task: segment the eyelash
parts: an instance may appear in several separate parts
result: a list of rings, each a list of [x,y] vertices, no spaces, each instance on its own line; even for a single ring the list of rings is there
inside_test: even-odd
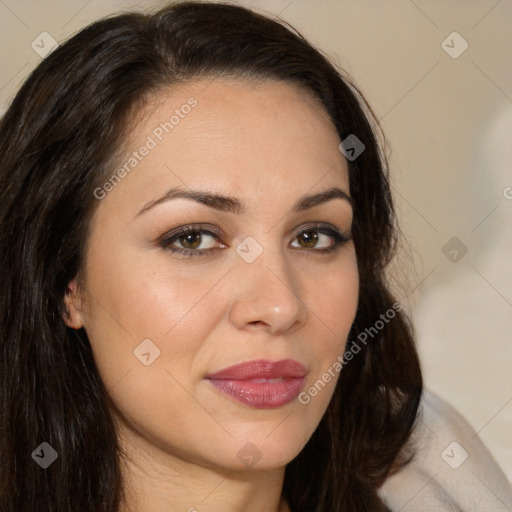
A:
[[[159,245],[166,250],[173,254],[178,253],[184,256],[192,257],[193,256],[205,256],[210,252],[223,248],[218,247],[200,250],[181,249],[176,247],[172,247],[171,244],[183,236],[190,234],[199,233],[210,236],[218,240],[221,236],[220,232],[215,232],[210,229],[206,229],[200,225],[188,226],[178,231],[165,236],[159,241]],[[329,236],[333,239],[333,245],[327,248],[317,249],[312,249],[302,248],[306,251],[325,254],[334,252],[343,244],[351,240],[351,236],[324,224],[317,224],[313,223],[305,226],[295,235],[294,240],[304,233],[310,231],[314,231]]]

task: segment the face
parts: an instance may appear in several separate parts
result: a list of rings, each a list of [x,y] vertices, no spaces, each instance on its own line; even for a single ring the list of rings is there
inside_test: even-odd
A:
[[[339,373],[333,369],[343,350],[356,313],[358,298],[358,270],[351,236],[352,212],[346,160],[338,148],[340,140],[326,112],[302,91],[282,82],[217,79],[180,85],[155,97],[132,133],[129,148],[112,175],[95,193],[99,201],[91,224],[84,266],[78,279],[70,283],[68,326],[85,327],[101,377],[112,399],[122,438],[136,449],[178,461],[237,470],[281,468],[299,453],[318,425],[330,401]]]

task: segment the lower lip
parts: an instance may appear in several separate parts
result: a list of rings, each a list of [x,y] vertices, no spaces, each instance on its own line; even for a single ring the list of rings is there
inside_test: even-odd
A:
[[[303,376],[294,378],[284,378],[281,380],[257,382],[258,379],[250,380],[239,380],[209,379],[212,384],[224,394],[241,403],[257,409],[268,409],[280,407],[289,403],[297,397],[303,388],[304,380]]]

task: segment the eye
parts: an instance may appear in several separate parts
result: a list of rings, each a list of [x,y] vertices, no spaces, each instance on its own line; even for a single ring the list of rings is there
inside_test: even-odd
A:
[[[221,232],[212,226],[208,229],[202,226],[186,226],[167,234],[159,241],[159,245],[167,251],[188,257],[197,256],[205,256],[218,249],[226,248],[228,246],[220,242]],[[293,240],[299,244],[292,243],[291,246],[298,249],[304,249],[309,252],[318,253],[329,253],[335,251],[344,243],[351,239],[350,235],[343,233],[331,226],[323,224],[312,224],[304,227],[296,234]]]
[[[177,253],[188,256],[197,255],[204,255],[209,252],[218,248],[222,248],[227,246],[218,243],[220,234],[216,233],[211,230],[199,227],[187,226],[187,227],[174,232],[166,236],[159,242],[160,246],[172,253]]]
[[[342,244],[350,240],[350,236],[337,230],[327,225],[316,225],[310,225],[303,229],[296,235],[294,240],[298,240],[298,245],[291,244],[292,246],[302,249],[309,249],[316,252],[320,252],[324,253],[334,251]]]
[[[192,231],[185,233],[178,236],[176,241],[185,249],[207,249],[213,246],[211,241],[202,247],[200,247],[203,243],[207,242],[207,238],[213,239],[213,237],[204,231]]]

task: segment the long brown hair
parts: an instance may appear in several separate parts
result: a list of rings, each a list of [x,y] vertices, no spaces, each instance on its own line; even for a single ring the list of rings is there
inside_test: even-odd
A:
[[[422,389],[422,380],[409,318],[398,308],[386,282],[385,270],[395,251],[397,227],[388,178],[388,169],[376,121],[368,104],[351,80],[300,35],[283,24],[236,5],[190,2],[172,5],[152,15],[134,13],[119,15],[95,22],[58,47],[30,74],[0,122],[0,343],[0,512],[117,512],[123,491],[116,432],[109,411],[109,396],[99,376],[85,331],[68,329],[62,319],[65,288],[82,266],[89,223],[97,201],[93,191],[113,173],[116,153],[126,139],[130,122],[149,96],[180,81],[211,76],[255,77],[281,80],[307,89],[319,100],[332,119],[342,142],[353,133],[366,146],[363,154],[348,162],[350,191],[355,205],[353,232],[360,278],[360,300],[346,349],[362,348],[360,353],[345,364],[328,410],[302,452],[287,465],[283,493],[293,512],[385,511],[377,490],[389,474],[406,461],[404,448],[413,428]],[[57,460],[43,471],[30,454],[43,442],[48,442],[58,454]],[[393,317],[368,337],[368,329],[393,308]],[[367,341],[361,348],[362,333],[367,332]]]

